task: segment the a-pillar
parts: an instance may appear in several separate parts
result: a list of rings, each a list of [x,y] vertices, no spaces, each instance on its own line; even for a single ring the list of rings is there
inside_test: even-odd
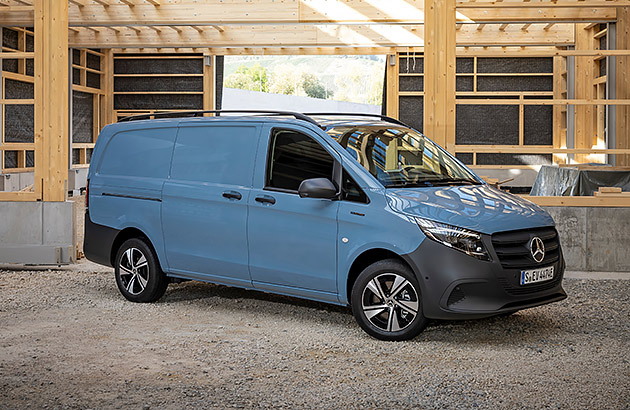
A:
[[[35,92],[35,181],[42,194],[41,199],[46,202],[65,201],[67,193],[67,183],[69,164],[69,136],[68,115],[69,111],[68,52],[68,2],[57,0],[35,0],[34,4]]]
[[[456,52],[456,0],[425,0],[424,34],[424,118],[423,133],[448,150],[453,153],[455,142],[455,106],[456,78],[455,74]]]

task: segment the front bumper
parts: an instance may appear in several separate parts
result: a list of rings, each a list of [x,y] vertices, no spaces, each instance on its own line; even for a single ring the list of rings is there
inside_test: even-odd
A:
[[[482,261],[426,238],[415,251],[404,256],[417,275],[422,290],[423,312],[427,318],[438,319],[469,319],[482,318],[546,304],[562,300],[567,297],[562,285],[565,266],[561,250],[557,261],[553,263],[554,269],[554,276],[552,280],[535,284],[520,286],[518,282],[520,277],[520,269],[507,269],[502,266],[494,252],[490,251],[493,261]],[[483,242],[492,249],[490,238],[486,237]],[[540,267],[550,266],[542,263]]]

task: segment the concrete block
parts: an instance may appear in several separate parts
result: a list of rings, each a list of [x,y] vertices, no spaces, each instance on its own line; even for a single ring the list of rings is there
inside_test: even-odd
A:
[[[3,215],[0,219],[0,246],[11,244],[12,245],[25,245],[42,244],[43,238],[42,230],[43,222],[42,202],[0,202],[0,215]]]
[[[588,234],[585,245],[587,256],[586,271],[608,271],[613,272],[630,271],[630,208],[587,207],[586,221]]]
[[[568,270],[587,270],[587,226],[586,222],[587,214],[587,208],[581,207],[545,207],[545,209],[552,217],[555,221]]]
[[[69,201],[64,202],[43,202],[43,244],[48,245],[56,245],[72,243],[74,234],[73,230],[74,214],[73,203]]]

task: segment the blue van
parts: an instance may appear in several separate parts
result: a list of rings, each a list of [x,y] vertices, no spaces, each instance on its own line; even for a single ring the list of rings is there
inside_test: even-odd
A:
[[[152,302],[164,295],[168,282],[198,280],[350,306],[359,325],[371,336],[385,340],[413,339],[425,326],[428,319],[463,319],[505,314],[567,298],[561,284],[565,266],[554,222],[548,213],[534,204],[490,186],[450,154],[418,132],[396,120],[380,115],[207,111],[131,117],[104,128],[96,143],[89,172],[84,248],[87,259],[114,268],[117,285],[124,297],[133,302]]]

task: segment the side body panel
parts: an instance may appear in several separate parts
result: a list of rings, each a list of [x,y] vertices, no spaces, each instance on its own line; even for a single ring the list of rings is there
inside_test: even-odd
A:
[[[110,127],[111,133],[106,133],[101,144],[97,144],[89,176],[90,181],[89,200],[90,218],[93,223],[118,230],[133,227],[143,232],[153,244],[163,270],[169,270],[166,262],[161,225],[161,211],[162,187],[168,175],[177,128],[175,123],[171,121],[127,127]]]
[[[242,286],[251,286],[248,262],[247,230],[248,204],[261,125],[254,123],[239,123],[224,121],[215,124],[189,123],[180,127],[174,151],[170,179],[164,184],[162,211],[164,240],[171,273],[182,275],[198,274],[197,278]]]

